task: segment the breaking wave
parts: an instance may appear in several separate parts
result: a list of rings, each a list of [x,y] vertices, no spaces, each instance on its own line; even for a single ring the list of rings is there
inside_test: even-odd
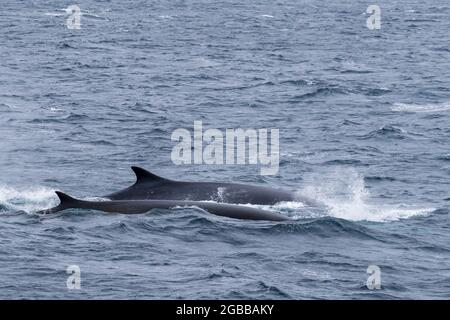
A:
[[[446,102],[448,103],[434,104],[426,104],[422,105],[418,104],[394,103],[394,104],[391,108],[392,111],[403,112],[421,113],[446,111],[450,110],[450,102]]]

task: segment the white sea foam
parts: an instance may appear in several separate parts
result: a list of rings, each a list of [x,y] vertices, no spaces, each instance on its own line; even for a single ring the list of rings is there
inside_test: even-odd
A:
[[[305,204],[295,201],[288,201],[284,202],[281,202],[271,206],[274,209],[285,210],[283,209],[292,210],[296,210],[303,209],[305,208]]]
[[[48,188],[42,187],[36,187],[28,188],[20,190],[4,185],[0,185],[0,206],[14,211],[23,211],[30,213],[40,210],[55,206],[58,202],[57,198],[53,190]]]
[[[416,104],[398,103],[394,103],[392,107],[391,108],[392,111],[403,112],[413,112],[418,113],[435,112],[446,111],[450,110],[450,102],[446,102],[448,103],[434,104],[422,104],[424,105]]]

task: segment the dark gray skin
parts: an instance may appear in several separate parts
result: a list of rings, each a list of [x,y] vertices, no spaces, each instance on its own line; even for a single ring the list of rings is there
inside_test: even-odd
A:
[[[312,199],[301,198],[288,191],[261,186],[257,186],[231,183],[203,182],[190,182],[170,180],[156,175],[144,169],[137,167],[131,167],[137,178],[136,183],[130,187],[103,197],[113,200],[138,200],[161,199],[170,200],[213,201],[237,204],[253,204],[270,205],[284,201],[293,201],[298,200],[308,204],[313,204]]]
[[[170,209],[176,207],[198,207],[212,214],[237,219],[272,221],[283,221],[290,220],[288,217],[260,209],[230,204],[195,201],[171,200],[131,200],[103,201],[86,201],[73,198],[61,192],[55,191],[61,202],[57,207],[38,212],[40,214],[49,214],[72,208],[89,209],[112,213],[135,214],[146,213],[153,209]]]

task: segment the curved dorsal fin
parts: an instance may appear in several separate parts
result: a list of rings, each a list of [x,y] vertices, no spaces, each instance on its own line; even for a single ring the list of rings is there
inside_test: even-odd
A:
[[[67,205],[71,203],[77,202],[78,200],[64,193],[59,191],[55,191],[55,192],[59,199],[61,203],[61,205]]]
[[[39,214],[49,214],[58,212],[67,209],[76,207],[81,201],[77,199],[71,197],[64,193],[59,191],[55,191],[55,192],[58,197],[61,203],[57,206],[46,210],[42,210],[37,212]]]
[[[166,179],[150,172],[142,168],[136,166],[132,166],[131,168],[135,174],[137,179],[136,184],[147,182],[157,182],[168,181],[168,179]]]

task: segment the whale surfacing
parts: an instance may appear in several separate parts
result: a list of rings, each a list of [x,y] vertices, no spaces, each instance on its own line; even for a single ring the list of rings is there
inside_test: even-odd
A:
[[[164,178],[150,172],[142,168],[133,166],[132,169],[136,176],[136,184],[117,192],[104,196],[104,198],[115,200],[139,200],[162,199],[168,200],[213,201],[236,204],[251,204],[270,205],[284,201],[293,201],[298,200],[308,203],[310,199],[299,199],[291,192],[285,190],[275,189],[263,186],[259,186],[231,183],[209,182],[199,182],[177,181]]]
[[[101,201],[88,201],[76,199],[56,190],[57,195],[60,200],[60,204],[56,207],[38,212],[40,214],[46,214],[55,213],[64,210],[74,208],[95,210],[112,213],[135,214],[146,213],[153,209],[170,209],[176,207],[197,207],[215,215],[238,219],[254,220],[273,221],[283,221],[290,220],[288,217],[268,211],[250,207],[230,204],[210,202],[178,200],[123,200]]]

